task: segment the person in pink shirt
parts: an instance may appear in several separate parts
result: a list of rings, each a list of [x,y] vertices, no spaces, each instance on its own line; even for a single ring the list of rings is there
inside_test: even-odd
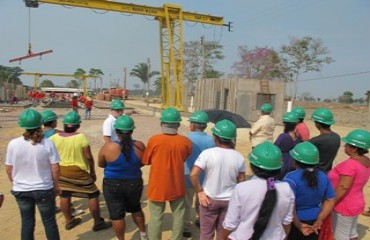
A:
[[[365,205],[363,190],[370,176],[370,159],[364,154],[367,154],[370,147],[370,132],[358,129],[349,133],[349,134],[341,140],[345,142],[344,151],[350,157],[339,164],[328,173],[328,176],[334,188],[336,193],[334,210],[332,214],[332,225],[334,237],[336,240],[345,239],[358,240],[358,235],[356,229],[358,216],[363,212]]]
[[[292,112],[296,113],[298,115],[299,119],[299,121],[296,126],[295,130],[296,132],[300,137],[302,141],[308,141],[310,138],[310,134],[309,129],[306,123],[303,122],[305,117],[305,110],[301,107],[294,107],[292,110]]]

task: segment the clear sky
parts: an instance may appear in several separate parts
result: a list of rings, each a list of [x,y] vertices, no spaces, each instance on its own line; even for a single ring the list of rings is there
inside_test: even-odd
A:
[[[366,0],[216,0],[188,0],[180,1],[142,0],[126,2],[144,5],[159,7],[166,3],[182,5],[184,11],[196,12],[224,17],[225,22],[233,21],[233,33],[224,28],[186,22],[184,26],[184,41],[200,40],[203,34],[208,41],[217,41],[224,46],[225,59],[217,65],[217,69],[227,74],[231,73],[231,66],[237,59],[237,47],[245,45],[250,48],[259,47],[271,47],[278,50],[282,44],[288,44],[290,36],[300,37],[311,36],[321,39],[335,62],[325,66],[321,72],[301,75],[301,81],[298,86],[298,96],[303,92],[308,92],[315,97],[326,98],[338,97],[345,91],[352,91],[355,98],[364,97],[365,92],[370,89],[370,27],[370,1]],[[153,70],[160,70],[159,43],[159,26],[157,21],[149,17],[79,8],[72,8],[59,5],[42,4],[36,9],[31,9],[31,21],[29,21],[29,10],[24,4],[23,0],[0,0],[0,65],[12,67],[18,66],[27,72],[37,72],[73,74],[78,67],[87,71],[91,68],[100,68],[104,73],[104,86],[108,86],[110,81],[118,81],[123,85],[123,68],[125,67],[130,71],[137,63],[146,62],[149,57]],[[42,60],[35,58],[22,61],[21,66],[17,62],[9,63],[10,59],[26,55],[30,36],[33,53],[52,49],[54,53],[43,56]],[[137,79],[128,76],[128,87],[132,88],[134,84],[141,82]],[[71,79],[48,77],[55,82],[60,81],[62,86]],[[34,78],[22,76],[22,81],[31,86]],[[316,80],[312,78],[324,78]]]

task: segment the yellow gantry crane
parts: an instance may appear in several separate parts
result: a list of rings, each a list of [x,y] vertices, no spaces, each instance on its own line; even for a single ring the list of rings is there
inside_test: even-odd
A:
[[[166,108],[172,106],[181,111],[184,111],[184,91],[183,54],[183,21],[188,21],[223,26],[231,26],[223,24],[223,17],[220,17],[183,11],[180,5],[164,4],[163,7],[154,7],[103,0],[25,0],[26,7],[38,7],[38,2],[45,3],[63,5],[77,7],[87,8],[136,14],[143,15],[152,16],[159,21],[160,33],[160,44],[161,66],[162,80],[161,78],[162,94],[162,108]],[[174,93],[171,95],[170,86],[170,82],[174,82]],[[173,95],[173,101],[170,100]]]
[[[81,75],[65,74],[47,73],[36,73],[26,72],[22,72],[22,75],[34,76],[34,85],[33,90],[35,91],[39,89],[39,78],[45,76],[64,77],[72,77],[72,78],[81,80],[82,84],[83,92],[83,96],[87,96],[87,86],[86,81],[87,83],[87,78],[96,78],[96,76],[90,75]]]

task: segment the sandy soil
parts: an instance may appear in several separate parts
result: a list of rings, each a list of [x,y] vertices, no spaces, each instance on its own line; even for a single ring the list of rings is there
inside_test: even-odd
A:
[[[4,165],[6,149],[9,140],[21,135],[23,131],[17,124],[19,114],[24,110],[20,107],[7,108],[9,107],[0,107],[0,190],[5,194],[5,200],[0,212],[0,229],[1,239],[20,239],[20,216],[17,205],[13,196],[9,193],[11,185],[6,175]],[[115,239],[114,229],[110,229],[99,232],[92,232],[93,221],[89,213],[85,200],[75,198],[73,201],[76,208],[86,211],[82,216],[82,224],[69,231],[64,230],[65,220],[60,212],[56,215],[62,240],[63,239]],[[142,141],[146,143],[148,138],[154,134],[160,132],[158,116],[159,110],[153,109],[145,109],[139,105],[145,106],[147,104],[136,102],[127,101],[125,105],[135,107],[132,116],[135,121],[136,128],[134,132],[134,138]],[[101,109],[95,108],[93,111],[93,119],[84,121],[82,123],[80,131],[86,134],[90,142],[94,156],[96,157],[99,150],[103,143],[101,132],[101,126],[109,111],[108,109]],[[348,114],[349,108],[340,109],[335,108],[334,112],[336,119],[338,115],[340,119],[337,124],[332,127],[334,131],[343,136],[355,128],[366,128],[358,118],[366,119],[366,114],[356,117],[354,122],[350,122],[351,116]],[[250,143],[247,136],[249,129],[238,129],[237,148],[245,157],[251,149]],[[370,239],[370,218],[360,216],[359,220],[358,231],[360,235],[360,239]],[[130,216],[125,219],[127,219],[126,239],[139,239],[139,233]],[[171,215],[168,207],[164,219],[163,239],[170,239]],[[36,239],[45,239],[43,227],[37,212],[37,223],[35,233]],[[142,206],[148,222],[149,219],[148,206],[144,188],[144,193],[142,199]],[[101,194],[101,210],[103,218],[109,218],[105,202]],[[309,126],[312,136],[318,135],[318,131],[315,128],[312,121],[306,119],[306,122]],[[189,133],[186,119],[184,117],[180,129],[180,133],[185,134]],[[98,177],[97,184],[100,189],[102,185],[103,170],[97,167],[97,173]],[[336,163],[345,160],[346,156],[343,151],[342,146],[336,159]],[[143,175],[145,187],[146,186],[150,167],[143,167]],[[367,203],[370,207],[370,185],[368,184],[365,190],[365,194]],[[60,109],[53,109],[61,118],[69,109],[58,108]],[[193,237],[189,239],[199,239],[199,228],[193,227]],[[277,135],[282,132],[282,126],[277,126],[275,133]],[[354,110],[349,110],[360,114],[364,111]],[[246,174],[250,175],[249,167]],[[207,132],[212,127],[210,123]],[[43,110],[40,106],[36,110]]]

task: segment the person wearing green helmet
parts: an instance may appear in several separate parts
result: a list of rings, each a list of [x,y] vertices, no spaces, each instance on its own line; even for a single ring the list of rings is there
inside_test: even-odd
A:
[[[33,109],[27,109],[20,115],[18,124],[21,128],[25,129],[23,135],[10,141],[7,148],[6,159],[5,163],[7,175],[13,186],[11,192],[14,196],[19,207],[21,215],[21,239],[35,239],[34,233],[35,227],[35,207],[37,206],[44,226],[46,239],[60,239],[58,227],[55,216],[55,196],[60,193],[59,182],[58,184],[60,170],[59,166],[60,158],[58,153],[52,141],[44,137],[41,127],[43,122],[41,114]]]
[[[338,152],[340,145],[340,136],[331,129],[331,125],[335,123],[333,117],[333,113],[329,109],[325,108],[319,108],[315,109],[311,116],[311,118],[315,123],[316,128],[318,129],[320,133],[318,136],[314,137],[309,140],[312,143],[318,148],[320,157],[320,161],[318,165],[318,168],[326,173],[328,173],[332,168],[334,160]]]
[[[125,104],[121,100],[117,99],[113,99],[110,105],[111,112],[105,120],[103,124],[103,139],[105,143],[112,141],[118,141],[118,137],[114,128],[114,126],[115,122],[118,117],[122,116],[125,108]]]
[[[288,173],[284,179],[291,186],[296,198],[295,202],[296,214],[293,223],[293,225],[287,239],[292,240],[300,239],[305,240],[315,240],[319,239],[319,230],[323,227],[323,223],[333,210],[335,199],[335,192],[326,174],[315,167],[319,162],[319,153],[317,147],[308,141],[306,141],[296,145],[289,153],[295,161],[296,170]]]
[[[223,229],[221,225],[224,219],[228,206],[229,200],[235,186],[240,182],[244,181],[246,168],[244,158],[239,152],[235,150],[235,142],[237,133],[235,124],[228,120],[221,120],[212,128],[213,138],[216,146],[202,151],[195,162],[190,174],[190,178],[194,189],[197,193],[199,199],[200,223],[200,239],[214,239],[215,232],[218,239],[222,234]],[[205,178],[202,185],[199,180],[200,174],[205,171]]]
[[[214,147],[215,145],[213,137],[206,133],[205,130],[207,128],[208,120],[208,114],[202,111],[197,111],[192,114],[189,119],[191,133],[186,136],[191,140],[192,144],[192,153],[187,159],[184,164],[185,172],[186,193],[185,202],[185,216],[184,221],[185,223],[183,235],[185,237],[191,237],[191,229],[192,221],[191,216],[191,212],[195,196],[195,207],[197,218],[195,221],[196,226],[200,227],[199,214],[199,201],[190,180],[190,173],[195,161],[203,150]],[[205,177],[203,171],[200,175],[200,181],[202,185]]]
[[[271,117],[270,114],[272,112],[272,108],[271,104],[267,103],[266,103],[261,106],[260,111],[261,109],[261,115],[258,120],[258,121],[254,123],[249,133],[250,139],[252,144],[252,148],[261,143],[265,141],[273,142],[273,136],[275,128],[275,122],[274,118]]]
[[[364,195],[363,191],[370,177],[370,158],[365,154],[369,153],[370,145],[370,132],[362,129],[357,129],[350,132],[346,137],[342,138],[342,141],[345,142],[344,151],[349,157],[348,159],[338,164],[327,174],[335,190],[336,196],[335,201],[336,201],[333,213],[332,214],[332,223],[334,238],[337,239],[358,239],[358,234],[356,230],[358,217],[363,211],[365,207]]]
[[[44,136],[48,138],[55,134],[55,133],[59,133],[63,131],[56,129],[57,125],[57,121],[58,117],[53,111],[48,109],[49,110],[46,110],[41,113],[43,117],[43,130]]]
[[[60,206],[63,214],[66,220],[65,229],[69,231],[81,223],[82,219],[72,215],[71,208],[71,198],[75,197],[88,199],[88,203],[89,209],[94,221],[93,231],[99,231],[113,226],[110,222],[106,222],[100,215],[99,196],[100,193],[95,183],[96,179],[95,164],[88,140],[84,134],[76,131],[80,128],[81,120],[80,115],[74,111],[71,111],[65,114],[63,121],[64,127],[64,132],[55,134],[49,138],[54,142],[61,159],[60,165],[61,171],[59,184],[62,191],[60,195]]]
[[[279,147],[282,153],[283,157],[283,166],[281,170],[281,176],[283,177],[289,172],[294,170],[295,169],[294,164],[294,159],[290,156],[289,151],[295,147],[298,143],[302,142],[300,136],[296,133],[295,129],[297,124],[299,120],[297,114],[293,112],[287,112],[282,116],[282,121],[284,125],[284,132],[278,136],[278,137],[274,143],[275,145]]]
[[[254,175],[250,180],[237,184],[231,196],[226,216],[222,224],[224,230],[221,240],[232,239],[238,239],[281,240],[286,239],[293,217],[294,202],[295,196],[288,184],[278,180],[280,175],[280,170],[282,166],[282,157],[280,149],[268,141],[255,146],[248,156],[250,163],[250,167]]]
[[[310,132],[308,127],[306,123],[304,123],[305,114],[306,114],[304,109],[301,107],[294,107],[292,110],[292,112],[296,113],[298,115],[299,119],[299,121],[296,126],[296,131],[300,137],[302,141],[308,141],[310,138]]]
[[[110,216],[117,239],[122,240],[124,239],[126,224],[125,220],[126,212],[130,212],[134,222],[140,230],[140,240],[147,240],[147,236],[145,228],[145,217],[141,207],[141,199],[143,188],[142,172],[141,169],[142,165],[141,161],[145,148],[144,142],[132,139],[132,135],[136,124],[130,116],[124,115],[117,118],[114,125],[119,141],[106,143],[100,150],[98,154],[98,166],[104,168],[103,191]]]
[[[148,226],[148,235],[149,239],[163,239],[162,235],[163,213],[166,206],[166,202],[169,202],[172,212],[173,219],[171,239],[182,239],[184,222],[185,206],[185,188],[184,165],[185,160],[190,156],[192,149],[192,142],[186,137],[178,134],[178,129],[180,125],[181,119],[180,113],[174,108],[170,107],[161,112],[160,123],[162,129],[162,133],[151,136],[148,141],[146,150],[142,159],[143,165],[150,165],[150,172],[148,181],[147,196],[149,203],[150,220]]]

